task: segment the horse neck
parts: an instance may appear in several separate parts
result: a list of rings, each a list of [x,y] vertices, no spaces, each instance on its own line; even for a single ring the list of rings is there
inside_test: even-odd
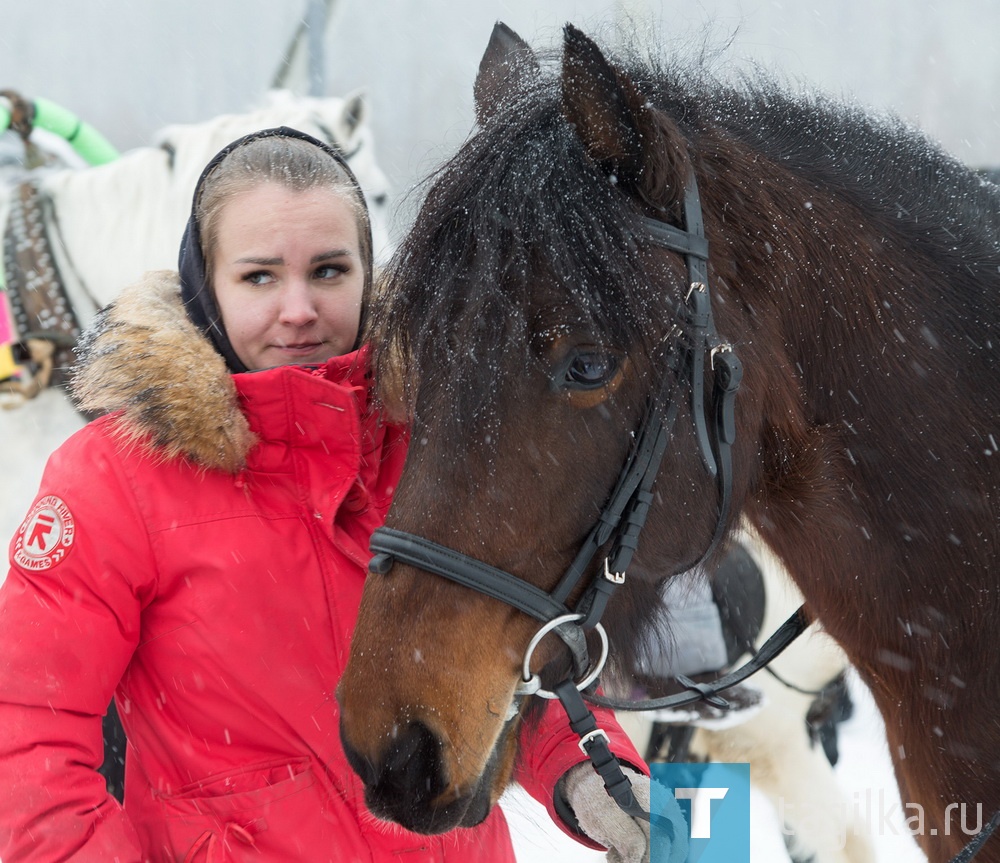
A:
[[[95,168],[57,171],[44,178],[42,186],[52,200],[58,226],[52,241],[61,247],[63,269],[70,265],[69,280],[77,275],[99,307],[111,301],[123,288],[151,269],[176,268],[177,244],[185,223],[189,201],[177,193],[166,151],[156,148],[142,148],[130,152],[117,161]]]
[[[709,237],[720,298],[716,318],[722,337],[735,343],[746,368],[738,410],[744,412],[749,449],[741,455],[753,465],[751,508],[755,513],[763,534],[790,567],[807,599],[858,664],[878,668],[878,649],[891,649],[921,667],[934,651],[913,655],[899,619],[933,629],[946,626],[953,651],[963,660],[989,650],[990,630],[960,625],[970,607],[1000,615],[1000,597],[987,588],[996,561],[1000,459],[983,457],[1000,405],[994,378],[988,373],[990,333],[999,325],[996,305],[981,302],[984,293],[998,290],[997,276],[982,265],[972,276],[962,266],[981,264],[975,234],[954,239],[968,254],[928,253],[872,206],[810,185],[803,177],[761,160],[716,171],[717,181],[705,184],[706,212],[734,214],[724,224],[714,223]],[[937,609],[946,624],[927,620],[927,608]],[[860,577],[855,590],[843,591],[844,578]],[[961,673],[971,682],[977,675],[971,667]]]

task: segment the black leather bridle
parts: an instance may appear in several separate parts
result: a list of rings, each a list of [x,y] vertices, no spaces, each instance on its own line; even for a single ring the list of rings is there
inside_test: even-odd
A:
[[[386,527],[375,530],[369,546],[375,554],[368,567],[373,573],[387,574],[395,561],[426,570],[511,605],[543,623],[525,655],[523,679],[514,696],[533,694],[561,700],[582,747],[618,805],[632,816],[651,819],[638,805],[628,782],[580,692],[595,683],[607,654],[607,638],[599,622],[614,591],[623,583],[654,497],[652,488],[679,411],[674,391],[685,379],[690,388],[690,408],[702,463],[717,483],[719,500],[716,529],[698,565],[714,551],[727,528],[732,498],[732,446],[735,440],[735,401],[743,370],[731,345],[718,336],[714,323],[708,277],[708,250],[697,183],[692,170],[684,193],[684,230],[654,218],[641,217],[652,243],[685,256],[690,288],[677,310],[678,324],[672,333],[683,345],[670,356],[675,374],[664,374],[661,389],[650,401],[635,442],[610,496],[583,545],[555,588],[546,592],[505,571],[414,534]],[[721,689],[736,685],[779,653],[809,624],[800,608],[748,665],[710,686],[681,681],[690,691],[649,702],[619,702],[589,694],[587,700],[619,709],[653,709],[679,706],[706,698],[718,704]],[[536,644],[550,631],[560,636],[572,652],[576,682],[569,678],[550,690],[542,690],[538,676],[528,671],[530,656]],[[602,566],[585,587],[572,610],[567,605],[602,548],[610,544]],[[591,629],[598,630],[605,650],[592,670],[584,632]],[[711,404],[705,405],[706,365],[714,377]]]
[[[731,345],[720,338],[714,326],[708,280],[708,246],[704,231],[698,187],[692,172],[685,192],[684,203],[686,231],[654,218],[641,217],[654,243],[686,257],[690,287],[678,310],[679,323],[672,334],[687,334],[687,342],[673,360],[678,376],[665,375],[661,391],[651,398],[631,451],[615,485],[592,530],[555,588],[548,593],[509,573],[414,534],[386,527],[375,530],[369,546],[375,554],[368,567],[374,573],[387,574],[395,560],[439,575],[500,600],[545,623],[572,614],[581,616],[574,624],[561,625],[554,630],[570,645],[578,675],[590,664],[576,631],[596,628],[613,593],[623,582],[653,500],[652,488],[678,414],[678,404],[669,391],[686,372],[690,385],[690,407],[700,454],[707,471],[718,481],[719,503],[715,533],[698,563],[705,560],[719,543],[727,526],[732,494],[731,447],[735,439],[735,399],[743,372]],[[611,542],[603,567],[585,589],[572,611],[567,605],[601,548]],[[705,406],[705,366],[715,373],[711,417]],[[708,433],[710,423],[714,428],[714,438]]]

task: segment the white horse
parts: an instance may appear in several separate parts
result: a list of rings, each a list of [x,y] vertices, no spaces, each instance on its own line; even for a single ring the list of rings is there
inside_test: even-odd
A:
[[[271,91],[262,107],[249,113],[224,115],[202,123],[167,126],[150,146],[129,151],[114,162],[94,168],[44,171],[39,180],[42,192],[51,200],[58,223],[54,245],[60,274],[66,279],[74,309],[87,321],[92,316],[94,300],[102,306],[148,269],[176,267],[178,242],[188,217],[195,183],[208,160],[230,141],[257,129],[279,125],[292,126],[338,146],[359,178],[372,212],[374,247],[383,258],[389,249],[388,181],[376,162],[367,117],[367,102],[359,92],[346,98],[298,97],[287,91]],[[9,189],[0,190],[0,224],[7,225]]]
[[[98,167],[45,168],[12,178],[0,188],[0,225],[7,226],[15,186],[11,179],[34,179],[46,200],[46,226],[55,263],[79,323],[85,328],[98,309],[113,299],[120,290],[150,269],[176,268],[179,241],[188,217],[195,183],[208,160],[230,141],[255,130],[282,125],[292,126],[337,146],[345,155],[365,193],[370,208],[376,259],[382,261],[391,253],[389,185],[375,158],[366,100],[362,94],[323,98],[294,96],[288,91],[271,91],[260,108],[245,113],[220,116],[206,122],[165,127],[151,146],[130,150],[115,161]],[[17,409],[0,411],[0,473],[4,491],[0,508],[0,535],[11,537],[32,500],[46,456],[83,423],[60,390],[46,390],[30,401],[9,397],[5,404]]]
[[[807,717],[819,691],[824,690],[848,669],[848,661],[838,645],[814,624],[769,665],[775,674],[761,670],[745,684],[762,695],[758,707],[711,719],[685,711],[633,714],[619,713],[619,720],[642,752],[647,750],[654,720],[694,726],[686,760],[750,763],[751,783],[771,801],[782,824],[792,860],[813,863],[874,863],[874,854],[866,826],[844,796],[827,756],[808,731]],[[764,613],[755,645],[757,649],[802,603],[801,595],[776,557],[754,534],[743,531],[739,543],[748,551],[762,574],[764,590]],[[749,653],[736,660],[739,665],[751,658]],[[669,757],[671,753],[660,750],[661,757]]]

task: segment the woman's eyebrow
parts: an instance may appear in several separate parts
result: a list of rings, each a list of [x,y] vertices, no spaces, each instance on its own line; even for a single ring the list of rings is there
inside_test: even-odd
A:
[[[336,249],[315,255],[314,255],[309,263],[316,263],[323,260],[345,256],[350,256],[351,252],[346,249]]]
[[[282,257],[267,258],[250,256],[237,259],[236,264],[251,264],[265,266],[277,266],[284,265],[285,261]],[[352,255],[349,249],[334,249],[314,255],[310,260],[310,263],[316,263],[323,260]]]
[[[268,258],[246,257],[238,259],[235,263],[242,264],[253,264],[267,266],[283,265],[284,261],[283,258]]]

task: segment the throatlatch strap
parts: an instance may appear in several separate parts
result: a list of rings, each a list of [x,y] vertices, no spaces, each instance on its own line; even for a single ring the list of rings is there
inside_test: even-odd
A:
[[[689,296],[683,305],[681,315],[687,320],[689,343],[686,350],[691,389],[691,410],[698,446],[706,471],[713,477],[717,476],[718,471],[713,454],[706,421],[704,367],[707,361],[710,348],[709,337],[713,334],[710,299],[705,283],[697,282],[691,285]]]
[[[716,435],[719,497],[719,510],[713,537],[705,553],[699,562],[706,560],[720,543],[727,524],[732,496],[732,446],[736,439],[735,420],[735,399],[742,380],[742,366],[736,354],[726,345],[711,351],[711,361],[715,369],[715,380],[714,397],[716,412]]]

